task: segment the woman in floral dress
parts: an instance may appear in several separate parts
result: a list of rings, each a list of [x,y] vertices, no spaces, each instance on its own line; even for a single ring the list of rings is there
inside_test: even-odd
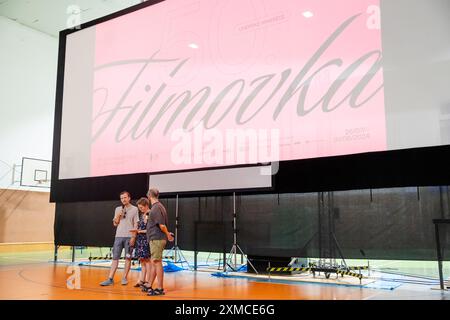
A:
[[[139,280],[134,287],[140,287],[145,286],[146,275],[150,273],[150,252],[149,245],[146,234],[146,228],[149,212],[149,202],[147,198],[141,198],[137,203],[139,210],[139,220],[137,230],[131,230],[134,232],[135,244],[135,257],[139,259],[141,266],[141,271]]]

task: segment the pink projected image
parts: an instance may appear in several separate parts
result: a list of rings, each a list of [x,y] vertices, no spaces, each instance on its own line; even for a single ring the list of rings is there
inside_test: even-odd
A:
[[[96,32],[91,160],[91,176],[178,170],[259,162],[310,158],[386,150],[386,139],[379,4],[379,0],[347,0],[344,5],[338,1],[315,0],[251,1],[204,1],[190,2],[174,0],[163,2],[97,25]],[[236,156],[239,150],[247,154],[243,157]]]

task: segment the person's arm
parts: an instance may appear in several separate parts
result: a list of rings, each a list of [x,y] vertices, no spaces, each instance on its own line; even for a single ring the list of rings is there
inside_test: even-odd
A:
[[[136,213],[133,217],[132,219],[134,230],[136,230],[137,231],[133,231],[132,234],[130,242],[130,246],[133,247],[135,246],[137,234],[141,233],[140,232],[140,230],[138,230],[138,228],[139,214],[137,210]]]
[[[169,241],[172,242],[174,239],[172,235],[168,230],[165,224],[166,222],[164,218],[163,214],[160,208],[158,207],[156,207],[154,213],[154,217],[158,226],[160,229],[166,236]]]
[[[169,232],[167,228],[164,224],[159,224],[159,227],[161,231],[165,234],[170,242],[172,242],[174,239],[172,233]]]
[[[143,230],[133,229],[129,231],[135,234],[146,234],[147,232],[147,230]]]
[[[139,214],[136,210],[136,215],[134,216],[134,220],[133,224],[135,230],[136,229],[138,228],[139,217]]]
[[[117,215],[117,211],[116,210],[115,215],[113,219],[113,226],[116,227],[120,224],[120,219],[122,215],[122,213],[118,214]]]

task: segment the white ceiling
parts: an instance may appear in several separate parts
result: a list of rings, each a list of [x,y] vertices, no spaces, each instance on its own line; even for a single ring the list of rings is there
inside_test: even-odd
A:
[[[84,23],[142,2],[141,0],[0,0],[0,15],[1,15],[54,37],[58,37],[59,31],[67,29],[67,22],[73,12],[69,8],[74,5],[79,7],[81,11],[81,22]]]

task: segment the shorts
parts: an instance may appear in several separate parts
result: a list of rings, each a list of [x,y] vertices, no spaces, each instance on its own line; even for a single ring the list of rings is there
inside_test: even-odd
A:
[[[113,260],[119,260],[121,256],[122,250],[125,249],[125,258],[130,259],[131,259],[130,237],[116,237],[114,243],[112,252],[113,254]]]
[[[163,252],[165,248],[167,241],[165,240],[151,240],[150,243],[150,245],[151,259],[160,260],[162,260],[163,256]]]

